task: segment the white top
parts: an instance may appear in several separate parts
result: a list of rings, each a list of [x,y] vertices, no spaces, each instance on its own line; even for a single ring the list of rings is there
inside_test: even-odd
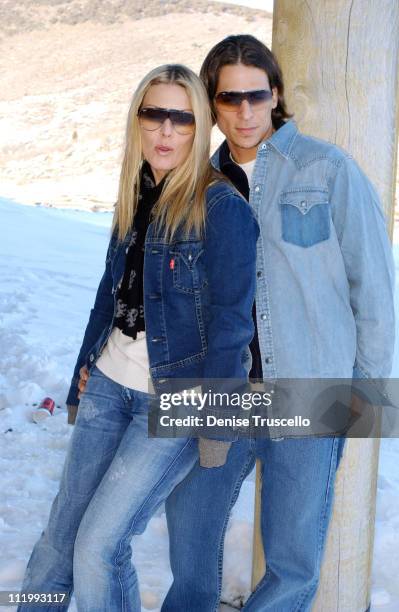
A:
[[[114,327],[102,352],[96,363],[96,365],[103,373],[114,381],[128,388],[148,393],[150,380],[150,370],[146,339],[146,335],[144,331],[138,332],[136,340],[124,334],[118,327]]]
[[[245,173],[247,177],[249,186],[251,190],[251,185],[252,177],[256,161],[256,158],[248,162],[241,164],[235,161],[230,152],[230,157],[232,161],[242,169]]]

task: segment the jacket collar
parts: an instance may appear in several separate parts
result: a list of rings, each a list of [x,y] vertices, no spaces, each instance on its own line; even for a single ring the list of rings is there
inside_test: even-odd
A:
[[[289,120],[272,135],[266,142],[285,158],[288,159],[295,139],[298,133],[298,129],[296,124],[293,120]],[[211,163],[216,169],[220,170],[223,163],[226,162],[226,158],[229,154],[228,146],[226,141],[224,141],[211,158]],[[261,150],[264,143],[260,143],[258,150],[258,155]]]

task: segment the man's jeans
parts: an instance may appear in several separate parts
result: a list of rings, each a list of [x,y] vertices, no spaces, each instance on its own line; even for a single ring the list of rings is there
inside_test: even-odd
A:
[[[172,490],[190,471],[198,457],[197,441],[193,439],[149,439],[147,433],[148,395],[119,385],[94,368],[80,403],[77,419],[70,441],[59,490],[52,506],[48,524],[34,548],[28,564],[22,589],[40,593],[66,591],[71,594],[74,588],[79,612],[141,612],[137,575],[131,562],[131,537],[143,532],[151,516]],[[45,605],[39,606],[19,606],[20,612],[65,611],[66,606]]]
[[[162,612],[214,612],[218,609],[221,590],[224,536],[230,511],[238,496],[242,482],[252,469],[257,456],[262,462],[261,529],[267,565],[266,573],[244,606],[244,612],[292,612],[309,611],[317,588],[322,555],[332,504],[335,475],[345,441],[336,437],[280,440],[260,439],[240,440],[232,443],[225,466],[208,469],[197,465],[168,498],[166,508],[171,543],[170,552],[174,581],[162,607]]]

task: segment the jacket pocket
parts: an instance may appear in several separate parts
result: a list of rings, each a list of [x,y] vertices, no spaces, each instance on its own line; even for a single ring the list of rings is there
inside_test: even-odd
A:
[[[330,238],[330,225],[331,221],[330,208],[327,189],[307,188],[297,189],[283,192],[280,197],[280,202],[282,226],[282,239],[286,242],[303,247],[309,247],[326,240]]]
[[[205,266],[203,258],[204,251],[202,242],[184,242],[180,243],[175,243],[169,253],[173,256],[173,287],[179,291],[192,294],[202,290],[207,284]]]

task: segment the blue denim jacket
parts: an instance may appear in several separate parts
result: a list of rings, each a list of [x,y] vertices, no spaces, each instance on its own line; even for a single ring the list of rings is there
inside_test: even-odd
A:
[[[335,145],[301,134],[293,121],[289,121],[259,146],[251,185],[249,202],[258,219],[260,235],[257,245],[257,285],[256,300],[257,324],[264,379],[289,378],[314,378],[388,377],[391,370],[394,341],[394,270],[392,252],[379,199],[374,188],[351,156]],[[215,167],[219,168],[219,149],[211,159]]]
[[[187,237],[179,230],[171,242],[156,234],[154,224],[150,224],[146,235],[144,263],[144,303],[146,335],[151,377],[156,390],[163,379],[178,378],[227,378],[246,379],[249,366],[247,349],[254,332],[251,310],[255,295],[255,277],[256,243],[259,233],[257,222],[247,202],[226,182],[220,180],[209,188],[207,194],[207,213],[204,237],[200,240],[194,235]],[[112,235],[107,253],[105,271],[99,285],[75,368],[67,400],[68,405],[78,405],[78,392],[79,370],[85,364],[90,372],[111,334],[116,307],[116,292],[124,273],[126,249],[130,239],[129,234],[122,244]]]

